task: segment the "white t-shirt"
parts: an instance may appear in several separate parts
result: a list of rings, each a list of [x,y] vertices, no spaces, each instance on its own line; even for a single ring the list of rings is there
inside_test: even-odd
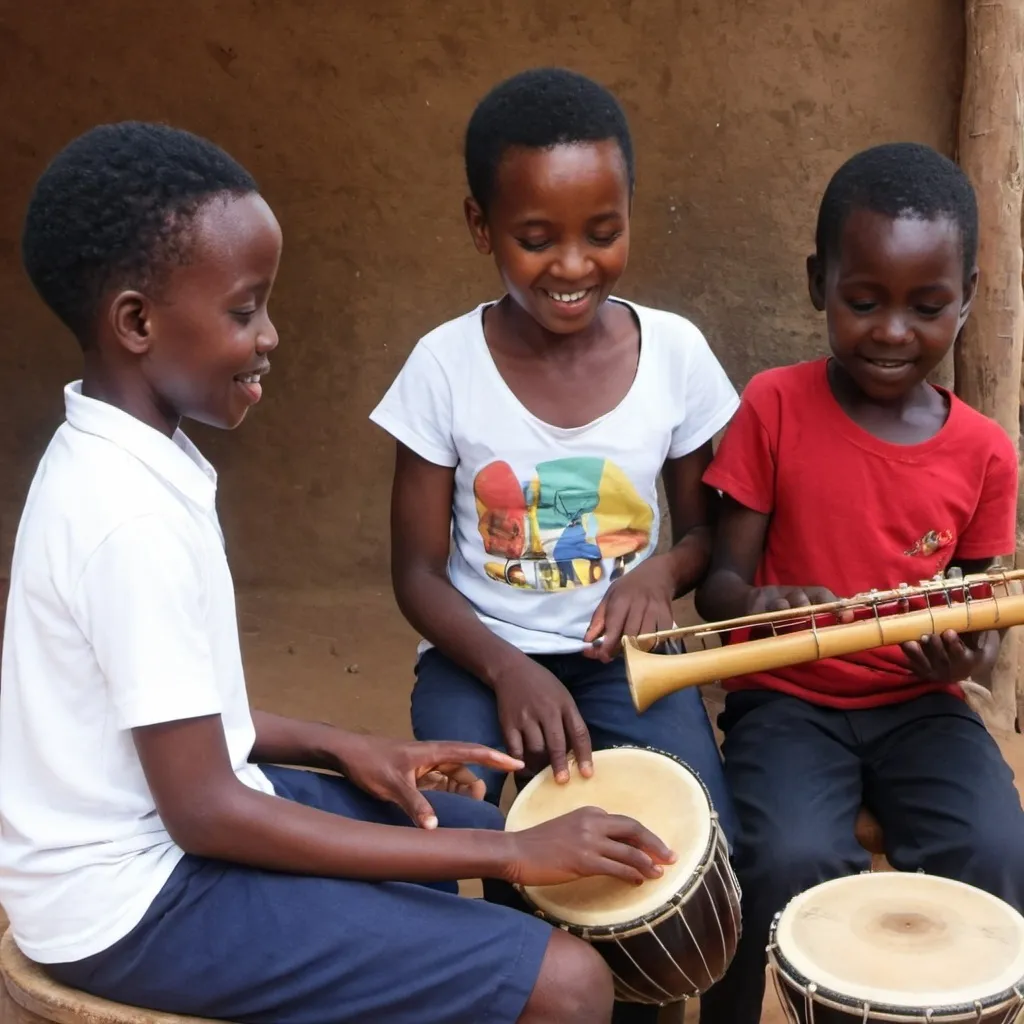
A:
[[[505,383],[487,347],[483,330],[484,305],[435,329],[418,342],[398,376],[370,418],[426,461],[455,469],[453,548],[448,567],[450,579],[492,631],[528,654],[579,652],[591,617],[611,582],[646,558],[657,547],[659,523],[657,481],[664,462],[693,452],[729,422],[740,400],[699,329],[678,315],[628,303],[639,323],[641,344],[637,373],[629,391],[616,408],[583,427],[562,428],[543,422],[527,410]]]
[[[220,713],[232,765],[242,783],[271,794],[274,790],[262,772],[248,761],[254,738],[239,649],[232,581],[215,508],[216,475],[181,431],[170,439],[114,407],[82,396],[78,381],[65,389],[66,419],[50,442],[33,479],[16,539],[6,619],[0,687],[0,902],[9,916],[16,941],[28,956],[42,963],[75,961],[107,948],[136,926],[182,856],[160,820],[133,744],[133,727]]]

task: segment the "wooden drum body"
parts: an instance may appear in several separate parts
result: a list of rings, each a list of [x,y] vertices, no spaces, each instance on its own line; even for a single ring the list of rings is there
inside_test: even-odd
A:
[[[859,875],[823,883],[796,897],[773,922],[768,950],[769,968],[790,1024],[871,1024],[875,1022],[907,1022],[1013,1024],[1024,1023],[1024,917],[999,899],[963,883],[927,875],[885,872]]]
[[[508,815],[506,829],[523,830],[584,806],[596,806],[608,812],[633,817],[659,836],[677,855],[676,863],[666,866],[663,876],[636,886],[604,876],[552,886],[519,888],[521,893],[540,918],[591,943],[603,956],[614,974],[617,1000],[627,1002],[663,1005],[700,995],[723,976],[735,953],[741,929],[739,885],[729,863],[726,843],[706,789],[689,767],[670,755],[634,747],[621,747],[594,752],[594,776],[582,777],[573,763],[569,783],[557,784],[549,767],[533,778],[518,795]]]

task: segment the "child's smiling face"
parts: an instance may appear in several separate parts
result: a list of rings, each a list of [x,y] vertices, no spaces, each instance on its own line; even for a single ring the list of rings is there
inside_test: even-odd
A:
[[[956,220],[946,217],[928,219],[912,216],[894,218],[865,209],[853,209],[845,220],[838,250],[821,269],[813,257],[809,265],[811,294],[815,305],[826,312],[830,345],[837,362],[867,398],[882,402],[896,401],[924,381],[951,348],[968,314],[976,285],[977,271],[965,282],[962,241]]]
[[[493,255],[508,295],[542,327],[555,334],[573,334],[588,327],[624,272],[628,260],[631,196],[626,162],[616,140],[607,141],[558,145],[549,149],[512,148],[506,152],[497,170],[493,198],[485,215],[474,200],[466,200],[466,218],[479,252]]]
[[[152,408],[173,428],[181,416],[227,430],[236,427],[261,396],[260,376],[269,370],[269,356],[279,339],[266,309],[281,255],[282,239],[280,227],[266,202],[256,194],[215,197],[203,205],[190,228],[188,258],[170,269],[149,296],[130,291],[117,297],[112,314],[123,343],[135,352]]]

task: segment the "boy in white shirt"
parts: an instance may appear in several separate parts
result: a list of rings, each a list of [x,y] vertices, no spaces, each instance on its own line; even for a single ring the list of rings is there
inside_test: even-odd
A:
[[[23,237],[25,269],[45,302],[77,337],[84,353],[83,377],[65,390],[67,421],[56,431],[33,480],[16,542],[7,613],[0,695],[0,897],[20,948],[60,981],[110,999],[154,1009],[250,1024],[289,1024],[607,1021],[612,1009],[611,975],[593,948],[512,909],[457,896],[457,879],[472,877],[539,884],[604,873],[638,882],[658,875],[672,854],[636,822],[588,809],[520,834],[506,834],[466,762],[509,772],[523,763],[478,745],[383,740],[249,710],[238,642],[232,584],[215,507],[216,473],[179,429],[182,417],[232,430],[259,399],[277,337],[267,307],[281,252],[281,229],[248,172],[210,142],[163,126],[127,123],[93,129],[64,149],[44,172],[31,199]],[[281,768],[282,764],[328,769],[338,775]]]

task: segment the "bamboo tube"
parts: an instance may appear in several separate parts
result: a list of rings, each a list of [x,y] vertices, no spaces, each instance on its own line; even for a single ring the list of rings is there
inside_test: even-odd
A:
[[[662,696],[690,686],[697,686],[754,672],[767,671],[911,641],[950,629],[963,633],[1009,628],[1024,623],[1024,594],[1011,594],[864,620],[748,641],[722,647],[676,655],[660,655],[642,651],[634,638],[625,638],[624,645],[626,672],[634,705],[640,714]]]

